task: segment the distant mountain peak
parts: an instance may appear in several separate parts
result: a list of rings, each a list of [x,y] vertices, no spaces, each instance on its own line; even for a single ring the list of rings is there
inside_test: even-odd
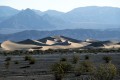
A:
[[[32,9],[28,8],[23,11],[30,12],[34,12]]]
[[[54,10],[48,10],[44,12],[43,13],[43,14],[47,14],[51,16],[59,16],[65,13],[63,12],[62,12]]]
[[[9,6],[0,6],[0,9],[11,9],[18,10]]]
[[[25,14],[36,14],[34,11],[29,8],[26,9],[21,11],[20,13]]]
[[[62,12],[54,10],[48,10],[44,12],[53,13],[65,13],[63,12]]]
[[[12,16],[18,13],[20,11],[18,10],[8,6],[0,6],[0,18],[3,17],[7,17]]]
[[[52,29],[54,27],[55,29],[55,26],[50,23],[46,20],[42,19],[44,18],[39,15],[35,13],[37,12],[35,12],[31,9],[27,8],[27,9],[21,11],[17,14],[2,22],[0,26],[1,27],[2,25],[2,28],[7,28],[22,29]]]

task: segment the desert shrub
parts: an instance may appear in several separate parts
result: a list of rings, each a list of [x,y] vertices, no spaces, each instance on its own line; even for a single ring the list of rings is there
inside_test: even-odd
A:
[[[20,69],[31,68],[29,67],[31,66],[28,65],[20,67]],[[26,70],[23,71],[26,72]]]
[[[29,64],[35,64],[36,61],[35,58],[31,58],[29,61]]]
[[[5,68],[8,69],[9,69],[10,63],[10,61],[6,61],[5,64]]]
[[[70,66],[72,65],[67,62],[57,62],[59,63],[55,63],[52,67],[52,71],[58,72],[59,73],[64,72],[62,73],[67,73],[67,71],[70,71],[72,67]]]
[[[32,58],[32,56],[28,55],[27,54],[24,58],[25,61],[33,59]]]
[[[18,61],[14,61],[14,64],[19,64],[19,62]]]
[[[61,58],[60,61],[67,61],[67,59],[65,58]]]
[[[113,80],[113,79],[116,75],[117,73],[117,69],[115,65],[113,64],[101,64],[97,70],[96,76],[96,80]]]
[[[31,64],[35,64],[36,60],[36,59],[31,56],[27,55],[25,57],[25,61],[28,61],[30,65]]]
[[[76,80],[98,80],[92,75],[82,75],[77,78],[79,79],[73,79]]]
[[[75,55],[74,55],[72,59],[72,63],[74,64],[78,63],[79,59],[80,59],[79,56]]]
[[[89,55],[85,55],[85,60],[89,60],[90,59]]]
[[[120,68],[119,69],[118,67],[117,72],[120,77]]]
[[[11,57],[8,57],[4,60],[7,61],[11,61]]]
[[[83,61],[83,63],[82,61],[78,67],[76,67],[75,72],[76,70],[75,75],[79,75],[78,76],[82,74],[87,74],[85,73],[93,74],[96,70],[96,68],[92,62],[88,61]]]
[[[112,59],[112,57],[110,56],[104,56],[103,59],[105,62],[106,63],[110,63],[110,62]]]
[[[65,73],[66,73],[71,70],[72,67],[71,66],[68,62],[57,62],[59,63],[55,63],[52,67],[52,71],[54,72],[55,80],[62,80],[63,76],[64,78]]]

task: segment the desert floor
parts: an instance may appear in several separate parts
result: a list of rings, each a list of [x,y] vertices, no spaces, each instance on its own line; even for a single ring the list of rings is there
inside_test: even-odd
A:
[[[118,69],[119,68],[120,70],[120,53],[96,53],[98,54],[90,53],[84,53],[80,54],[76,53],[72,54],[74,53],[68,53],[66,54],[54,54],[34,55],[30,55],[33,56],[36,60],[35,64],[30,65],[27,60],[26,62],[24,59],[25,55],[19,55],[21,56],[16,55],[12,56],[14,55],[9,55],[5,56],[1,55],[0,58],[0,80],[54,80],[54,76],[51,72],[51,67],[54,63],[59,61],[60,59],[64,57],[65,59],[66,57],[68,61],[71,62],[71,60],[73,56],[73,55],[77,55],[80,56],[80,61],[84,60],[84,56],[87,55],[91,56],[90,57],[90,61],[91,61],[95,63],[95,65],[99,65],[100,63],[104,63],[103,59],[102,61],[103,56],[111,56],[112,58],[112,63],[116,65]],[[5,60],[7,57],[11,57],[11,60],[10,65],[8,69],[5,68]],[[75,76],[73,74],[69,74],[62,80],[76,80]],[[18,64],[14,64],[15,61],[17,61],[20,63]],[[116,80],[120,80],[120,78],[116,78],[118,79],[114,79]],[[25,67],[27,66],[27,68],[23,68]]]

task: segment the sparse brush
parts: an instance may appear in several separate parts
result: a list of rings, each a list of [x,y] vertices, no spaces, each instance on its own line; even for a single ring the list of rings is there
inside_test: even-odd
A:
[[[29,61],[29,64],[35,64],[36,61],[35,58],[31,58]]]
[[[55,63],[52,67],[52,71],[53,71],[55,76],[55,80],[62,80],[62,79],[65,74],[66,73],[72,69],[71,65],[67,62],[57,62],[59,63]]]
[[[17,61],[15,61],[14,64],[19,64],[19,62]]]
[[[90,59],[89,55],[85,55],[85,60],[89,60]]]
[[[8,69],[10,65],[10,61],[6,61],[5,64],[5,68]]]
[[[25,61],[32,59],[32,56],[26,55],[24,59],[25,59]]]
[[[65,58],[61,58],[60,61],[64,61],[63,62],[68,60]]]
[[[105,62],[106,63],[110,63],[112,59],[112,57],[110,56],[104,56],[103,59]]]
[[[88,61],[85,61],[81,62],[79,66],[76,67],[75,72],[76,72],[75,75],[79,75],[87,73],[92,74],[96,71],[96,68],[92,62]]]
[[[101,64],[98,68],[96,76],[96,80],[113,80],[113,79],[117,74],[117,69],[115,65],[113,64]]]
[[[7,61],[11,61],[11,57],[8,57],[4,60]]]
[[[72,63],[74,64],[78,63],[78,62],[80,58],[79,56],[75,55],[74,55],[72,59]]]

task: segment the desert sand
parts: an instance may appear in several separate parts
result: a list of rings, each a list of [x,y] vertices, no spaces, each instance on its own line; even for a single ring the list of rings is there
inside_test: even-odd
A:
[[[70,38],[62,36],[49,36],[51,37],[42,38],[44,39],[35,40],[31,40],[29,39],[18,42],[8,41],[10,40],[6,41],[5,40],[2,44],[1,42],[1,47],[5,50],[35,50],[33,49],[41,50],[56,49],[66,49],[81,48],[86,48],[84,47],[91,48],[91,47],[94,48],[92,47],[97,48],[103,48],[107,49],[114,48],[120,48],[120,44],[118,43],[113,42],[109,41],[99,41],[95,40],[91,41],[90,39],[90,41],[86,40],[88,41],[83,41],[77,40]]]

